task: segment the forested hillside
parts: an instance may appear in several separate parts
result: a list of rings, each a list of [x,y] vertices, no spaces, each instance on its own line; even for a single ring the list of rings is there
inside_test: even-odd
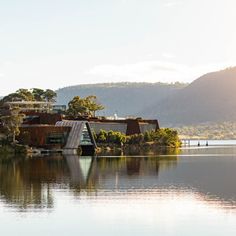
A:
[[[102,84],[80,85],[62,88],[56,91],[57,93],[57,104],[66,104],[75,96],[79,96],[84,97],[90,95],[96,95],[99,102],[105,106],[105,110],[100,112],[100,115],[112,115],[116,112],[120,116],[143,116],[142,110],[143,112],[147,107],[151,107],[168,97],[172,94],[174,94],[180,89],[186,86],[185,84],[175,83],[176,84],[153,83],[112,83],[108,84]]]

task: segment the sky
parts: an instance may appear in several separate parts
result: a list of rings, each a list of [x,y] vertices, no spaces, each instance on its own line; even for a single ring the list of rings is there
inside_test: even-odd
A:
[[[190,82],[207,72],[223,69],[230,66],[236,66],[236,32],[235,28],[236,16],[235,12],[236,6],[236,0],[39,0],[0,0],[0,78],[2,82],[0,88],[0,95],[5,95],[20,88],[31,88],[35,87],[55,89],[67,86],[80,84],[129,81],[134,82]]]

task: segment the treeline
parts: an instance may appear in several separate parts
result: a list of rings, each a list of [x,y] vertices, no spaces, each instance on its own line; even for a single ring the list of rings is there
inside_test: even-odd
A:
[[[147,131],[143,134],[138,134],[130,135],[128,136],[120,132],[110,131],[101,130],[98,134],[94,134],[96,142],[99,144],[116,144],[120,145],[125,144],[136,144],[141,145],[147,143],[154,143],[158,145],[158,146],[173,147],[179,147],[181,146],[181,142],[178,136],[178,132],[176,130],[167,128],[163,128],[156,131]]]
[[[5,103],[9,102],[20,101],[28,102],[32,101],[41,102],[52,102],[52,103],[56,102],[57,94],[56,92],[50,89],[43,90],[43,89],[38,88],[26,89],[22,88],[20,89],[19,89],[15,92],[8,95],[4,97],[0,100],[0,109]],[[90,95],[83,98],[79,96],[77,96],[73,97],[71,101],[70,100],[68,104],[68,108],[65,113],[65,114],[72,117],[73,118],[77,118],[80,116],[91,116],[95,117],[95,115],[96,111],[103,110],[104,106],[98,102],[97,97],[94,95]]]
[[[43,90],[43,89],[38,88],[26,89],[23,88],[19,89],[15,92],[8,95],[2,98],[0,102],[2,104],[6,102],[19,101],[39,101],[54,102],[57,96],[56,92],[50,89]]]

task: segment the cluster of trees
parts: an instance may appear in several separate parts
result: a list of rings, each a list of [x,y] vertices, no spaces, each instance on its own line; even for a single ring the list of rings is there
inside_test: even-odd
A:
[[[123,143],[123,144],[126,143],[127,137],[126,135],[120,132],[112,131],[108,131],[108,132],[104,130],[99,130],[101,131],[97,134],[94,133],[94,136],[97,143],[104,143],[119,144],[119,145]]]
[[[57,95],[53,90],[49,89],[44,90],[39,88],[27,89],[21,88],[15,92],[8,95],[4,97],[0,100],[0,120],[1,128],[0,132],[6,136],[7,140],[11,140],[14,144],[16,141],[16,137],[20,132],[19,128],[22,123],[24,118],[24,114],[20,112],[20,108],[15,106],[8,108],[7,112],[4,108],[5,102],[22,101],[28,101],[51,102],[55,102]],[[71,117],[76,118],[79,116],[95,116],[96,111],[104,109],[104,106],[103,106],[97,102],[97,97],[91,95],[83,98],[76,96],[69,102],[67,112],[66,110],[66,115],[73,116]]]
[[[68,104],[68,108],[66,112],[66,114],[75,118],[79,116],[84,116],[86,115],[95,117],[96,113],[96,111],[103,110],[104,106],[100,104],[97,100],[97,96],[91,95],[84,98],[83,98],[79,96],[75,96]],[[25,89],[21,88],[15,92],[8,95],[1,99],[0,104],[1,105],[2,105],[7,102],[18,101],[34,101],[55,102],[57,95],[53,90],[49,89],[44,90],[39,88],[27,89]]]
[[[20,108],[18,107],[12,107],[8,110],[2,109],[4,105],[6,102],[19,101],[41,101],[54,102],[57,95],[53,90],[47,89],[45,90],[37,88],[32,88],[34,89],[20,89],[15,92],[8,95],[4,97],[0,100],[0,115],[1,133],[5,135],[7,141],[15,143],[16,141],[16,136],[18,136],[20,132],[20,126],[22,123],[25,115],[24,114],[20,112]]]
[[[75,96],[68,104],[67,115],[74,117],[83,116],[87,115],[90,116],[95,117],[96,113],[96,111],[103,110],[104,108],[104,106],[99,103],[98,104],[97,97],[92,95],[84,98],[82,98],[79,96]]]
[[[98,134],[95,135],[95,139],[97,143],[112,144],[138,144],[138,145],[150,142],[153,142],[160,146],[176,147],[180,147],[181,146],[181,142],[179,138],[178,133],[177,131],[169,128],[163,128],[156,131],[147,131],[143,134],[136,134],[127,136],[124,134],[120,132],[110,131],[101,130]]]
[[[44,90],[39,88],[27,89],[22,88],[18,90],[17,91],[6,96],[1,100],[1,104],[4,104],[5,102],[20,101],[39,101],[54,102],[57,96],[56,92],[52,91],[54,90],[48,89]]]

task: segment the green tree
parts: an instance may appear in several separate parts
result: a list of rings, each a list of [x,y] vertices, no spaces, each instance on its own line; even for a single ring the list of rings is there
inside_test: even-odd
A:
[[[96,135],[96,142],[101,143],[107,143],[107,137],[108,135],[106,131],[104,130],[99,130],[101,131],[97,134]]]
[[[11,138],[11,140],[14,144],[16,141],[16,135],[17,137],[20,133],[20,129],[19,128],[23,121],[24,115],[19,113],[19,109],[17,108],[11,109],[9,115],[1,116],[0,119],[4,130],[4,134],[9,138]]]
[[[56,100],[57,95],[55,91],[54,93],[54,91],[50,89],[46,89],[44,92],[43,97],[45,101],[50,102],[55,102]]]
[[[18,89],[15,93],[12,93],[6,96],[0,101],[0,105],[2,105],[7,102],[18,101],[40,101],[55,102],[55,99],[57,95],[53,90],[49,89],[44,90],[39,88],[34,88],[30,90],[21,88],[22,89]]]
[[[21,100],[28,101],[33,101],[34,99],[34,97],[32,93],[27,89],[22,88],[16,91],[16,93],[23,99]]]
[[[104,109],[104,106],[103,106],[97,102],[97,100],[96,96],[91,96],[93,95],[82,98],[79,96],[74,97],[68,104],[68,107],[67,114],[72,116],[74,117],[86,115],[95,116],[95,113],[96,111]]]
[[[32,89],[32,94],[34,98],[35,101],[43,101],[44,100],[44,96],[45,92],[43,89],[35,88]]]
[[[7,102],[20,101],[33,101],[34,99],[34,97],[31,92],[27,89],[20,89],[18,90],[14,93],[12,93],[2,98],[0,104],[1,102],[1,106],[2,105]]]
[[[126,142],[126,135],[120,132],[112,131],[113,130],[108,131],[108,132],[104,130],[100,130],[100,131],[96,136],[96,142],[100,143],[115,144],[122,144]]]
[[[88,108],[86,104],[86,101],[78,96],[74,97],[68,104],[68,107],[67,114],[72,116],[75,117],[88,114]]]
[[[87,106],[90,113],[90,116],[91,114],[94,118],[95,116],[96,111],[103,110],[104,108],[104,106],[99,103],[98,104],[97,97],[93,95],[89,95],[91,96],[87,96],[85,99],[86,103],[86,107]]]

